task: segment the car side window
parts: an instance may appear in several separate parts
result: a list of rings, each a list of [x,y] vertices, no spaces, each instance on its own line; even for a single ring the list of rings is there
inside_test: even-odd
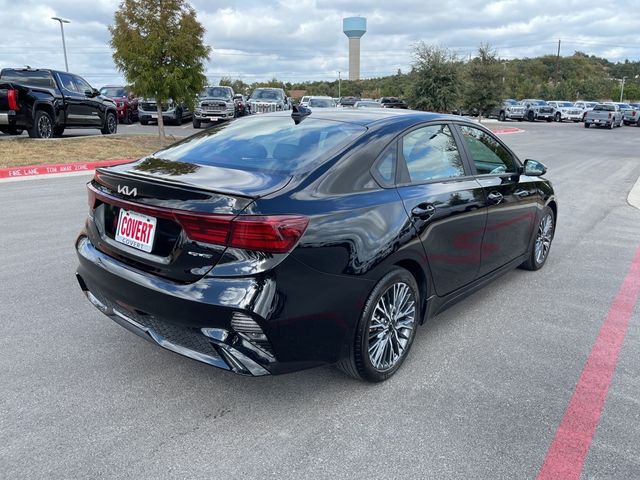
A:
[[[397,143],[394,142],[386,148],[380,156],[375,165],[374,168],[377,174],[384,184],[391,187],[394,184],[395,178],[397,155]]]
[[[475,127],[461,126],[460,128],[472,160],[479,175],[488,174],[517,173],[517,163],[511,154],[495,139],[487,133]]]
[[[65,90],[76,93],[80,91],[77,88],[72,75],[63,73],[58,73],[59,78],[62,85]]]
[[[73,76],[77,89],[78,92],[83,93],[88,90],[93,90],[91,86],[85,81],[81,78],[76,76]]]
[[[414,130],[403,137],[402,142],[402,153],[410,178],[411,182],[422,182],[437,179],[444,179],[465,176],[463,161],[451,131],[447,125],[440,124],[438,125],[431,125]]]

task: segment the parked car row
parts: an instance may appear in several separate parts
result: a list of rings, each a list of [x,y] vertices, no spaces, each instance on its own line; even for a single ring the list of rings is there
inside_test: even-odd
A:
[[[547,101],[540,99],[526,99],[519,101],[512,99],[506,99],[488,113],[486,117],[493,117],[501,121],[512,120],[521,121],[525,120],[532,121],[540,120],[562,122],[562,121],[585,122],[588,117],[590,122],[584,126],[588,128],[591,125],[619,126],[623,124],[640,126],[640,104],[636,103],[630,104],[618,102],[611,102],[579,101],[574,102],[564,101]],[[601,113],[589,115],[596,107],[598,112],[612,112],[612,118],[607,118],[606,122],[597,120],[603,120]]]

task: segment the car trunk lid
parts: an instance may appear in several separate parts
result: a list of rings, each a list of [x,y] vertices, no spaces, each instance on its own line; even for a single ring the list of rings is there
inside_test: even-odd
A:
[[[97,170],[95,177],[88,185],[90,207],[93,212],[88,231],[92,242],[99,249],[125,263],[139,269],[180,282],[192,282],[198,280],[216,265],[225,253],[229,222],[245,211],[255,199],[283,188],[292,179],[288,175],[255,173],[214,166],[206,166],[150,157],[136,162]]]

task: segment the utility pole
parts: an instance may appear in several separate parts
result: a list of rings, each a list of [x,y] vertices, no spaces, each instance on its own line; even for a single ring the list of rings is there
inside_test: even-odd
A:
[[[558,82],[559,74],[559,67],[560,55],[561,41],[559,38],[558,43],[558,45],[556,61],[555,75],[556,79],[556,83]]]
[[[340,100],[341,96],[341,71],[338,71],[339,77],[338,93],[338,97]]]
[[[620,102],[621,104],[623,101],[623,95],[624,91],[625,83],[627,77],[625,76],[623,76],[621,84]]]
[[[67,57],[65,39],[64,34],[63,23],[70,23],[70,21],[68,20],[63,19],[59,17],[51,17],[51,19],[58,21],[59,21],[61,30],[63,48],[66,71],[69,72]]]

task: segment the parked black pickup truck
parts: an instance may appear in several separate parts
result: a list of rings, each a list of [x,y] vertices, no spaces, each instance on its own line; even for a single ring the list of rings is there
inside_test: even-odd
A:
[[[388,108],[407,109],[408,105],[402,100],[396,97],[383,97],[379,100],[383,108]]]
[[[0,132],[11,135],[17,135],[26,130],[31,138],[49,138],[62,135],[66,128],[98,128],[104,134],[113,134],[117,132],[117,108],[113,101],[102,96],[83,79],[77,75],[53,70],[52,69],[3,69],[0,73]]]

